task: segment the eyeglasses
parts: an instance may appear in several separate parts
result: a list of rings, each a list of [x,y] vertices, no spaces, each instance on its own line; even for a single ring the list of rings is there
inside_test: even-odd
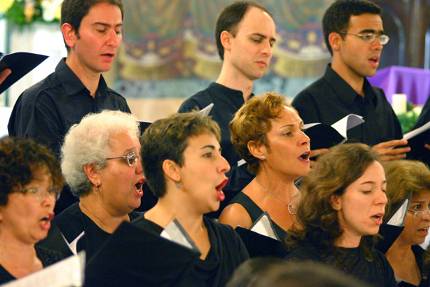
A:
[[[25,195],[29,194],[36,197],[41,201],[45,199],[46,197],[51,196],[53,195],[57,201],[57,198],[58,200],[60,194],[58,190],[54,189],[53,188],[48,190],[36,188],[37,187],[28,187],[30,188],[25,188],[21,190],[20,189],[20,193],[25,194]]]
[[[416,217],[422,217],[425,213],[430,214],[430,206],[425,207],[427,206],[419,204],[418,204],[412,206],[407,210],[410,212]]]
[[[361,33],[356,34],[354,33],[353,33],[342,32],[338,34],[347,35],[352,35],[357,37],[367,43],[372,43],[377,39],[378,39],[381,45],[386,45],[389,41],[390,39],[388,35],[384,34],[380,34],[371,32]]]
[[[134,166],[137,162],[139,158],[139,156],[133,151],[130,152],[125,155],[116,157],[105,158],[107,159],[105,160],[119,159],[123,159],[130,167]]]

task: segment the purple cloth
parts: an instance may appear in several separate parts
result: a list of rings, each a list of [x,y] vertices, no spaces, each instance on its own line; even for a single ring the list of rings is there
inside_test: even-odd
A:
[[[424,105],[430,93],[430,70],[416,68],[396,66],[392,66],[380,70],[372,77],[367,78],[373,86],[379,87],[383,89],[389,102],[391,103],[392,95],[398,93],[403,93],[407,95],[407,101],[417,105]]]

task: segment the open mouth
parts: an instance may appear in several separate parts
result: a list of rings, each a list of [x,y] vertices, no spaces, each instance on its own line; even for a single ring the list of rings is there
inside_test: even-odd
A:
[[[307,151],[305,152],[299,156],[299,159],[302,160],[308,161],[310,157],[310,151]]]
[[[135,185],[135,189],[138,196],[142,197],[143,195],[143,184],[145,183],[145,179],[143,178],[139,180]]]
[[[376,214],[372,216],[371,217],[374,222],[379,225],[381,225],[383,221],[383,217],[384,215],[383,213],[379,213],[377,214]]]
[[[54,218],[54,213],[52,212],[45,216],[40,219],[40,225],[43,230],[48,231],[50,228],[52,219]]]
[[[373,57],[369,59],[370,62],[375,65],[378,65],[379,61],[379,57]]]
[[[50,222],[53,218],[54,217],[54,213],[50,213],[46,216],[42,217],[40,221],[46,222]]]
[[[226,180],[223,180],[220,184],[216,186],[217,197],[219,201],[223,201],[225,199],[225,195],[222,189],[227,185],[228,181],[228,179],[224,179]]]
[[[136,190],[142,190],[143,185],[145,181],[143,180],[145,179],[142,179],[140,180],[135,184]]]

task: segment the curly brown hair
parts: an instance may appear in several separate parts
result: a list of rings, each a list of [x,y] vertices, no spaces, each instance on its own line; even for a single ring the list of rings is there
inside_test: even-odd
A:
[[[297,211],[297,217],[298,225],[293,228],[287,242],[290,247],[297,245],[302,241],[308,241],[315,245],[323,250],[331,250],[334,246],[334,242],[343,232],[339,223],[338,216],[338,212],[331,206],[331,197],[334,195],[340,196],[345,192],[346,188],[360,177],[371,164],[378,160],[377,154],[372,151],[370,147],[364,144],[355,143],[353,144],[344,144],[333,147],[329,152],[321,156],[316,163],[309,174],[304,180],[301,189],[302,198]]]
[[[8,197],[10,193],[18,191],[22,187],[30,183],[34,178],[34,174],[42,169],[46,169],[52,180],[52,190],[58,194],[61,190],[63,186],[63,179],[58,161],[52,152],[46,147],[30,139],[7,137],[0,138],[0,206],[5,206],[8,201]]]
[[[248,168],[252,173],[256,174],[259,168],[259,159],[253,156],[248,149],[248,143],[253,141],[258,144],[262,144],[270,148],[266,134],[270,131],[272,126],[271,121],[279,117],[285,106],[292,107],[286,102],[285,97],[274,92],[266,92],[268,93],[253,97],[242,106],[236,113],[230,124],[231,136],[231,140],[236,150],[239,154],[248,164]]]

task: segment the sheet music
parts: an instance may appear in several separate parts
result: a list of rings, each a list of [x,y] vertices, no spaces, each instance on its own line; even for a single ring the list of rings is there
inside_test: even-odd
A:
[[[6,287],[58,287],[73,286],[75,287],[82,286],[84,281],[85,256],[85,252],[81,252],[78,254],[67,258],[35,273],[29,275],[18,280],[16,280],[1,286]]]
[[[404,202],[397,210],[387,223],[388,225],[399,226],[403,226],[405,216],[406,216],[407,209],[408,207],[409,199],[406,199]]]
[[[350,114],[331,125],[334,129],[336,129],[346,140],[347,138],[347,132],[348,130],[357,126],[363,123],[364,123],[363,117],[355,114]]]
[[[250,230],[257,233],[271,238],[277,240],[279,240],[277,236],[272,227],[272,224],[270,218],[267,213],[264,212],[261,217],[257,220],[251,228]]]
[[[211,103],[205,107],[198,112],[205,116],[208,116],[210,113],[214,105],[214,103]]]
[[[430,121],[428,122],[422,126],[405,134],[402,138],[408,140],[430,129]]]
[[[198,250],[195,244],[189,236],[184,229],[176,219],[173,219],[164,229],[160,235],[162,237],[169,240],[193,250]]]

